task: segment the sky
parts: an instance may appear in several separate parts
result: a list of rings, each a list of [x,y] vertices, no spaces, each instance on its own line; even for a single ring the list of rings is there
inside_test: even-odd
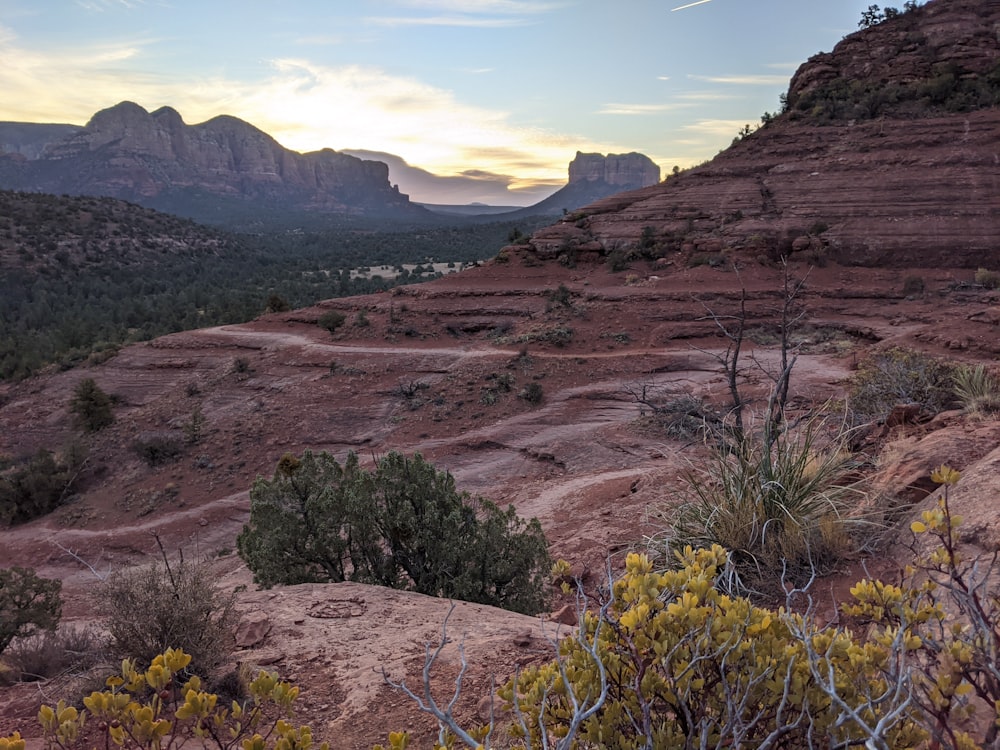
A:
[[[396,154],[408,164],[469,186],[468,201],[528,206],[566,183],[567,167],[577,152],[645,153],[664,170],[702,163],[725,148],[743,125],[757,123],[762,112],[779,110],[779,98],[799,64],[856,30],[866,0],[0,0],[0,121],[86,123],[95,112],[128,99],[151,111],[170,105],[191,125],[224,113],[247,120],[293,150],[361,150]]]

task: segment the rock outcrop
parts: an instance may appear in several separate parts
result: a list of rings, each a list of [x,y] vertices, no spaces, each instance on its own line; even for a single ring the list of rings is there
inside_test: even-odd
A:
[[[739,254],[768,260],[790,255],[857,265],[978,267],[996,262],[1000,231],[1000,4],[966,0],[933,0],[926,5],[847,37],[830,53],[815,56],[796,72],[788,97],[788,110],[736,142],[712,161],[653,186],[599,200],[534,235],[531,243],[542,257],[572,252],[599,258],[617,250],[656,257]]]
[[[644,154],[634,152],[627,154],[585,154],[578,151],[575,158],[569,165],[569,179],[568,184],[544,200],[527,208],[492,218],[513,218],[533,216],[559,216],[604,198],[624,192],[657,184],[660,179],[660,167]]]
[[[12,157],[0,158],[0,177],[3,187],[44,192],[111,196],[202,219],[206,200],[218,210],[218,200],[248,207],[339,214],[416,217],[427,214],[389,183],[387,164],[363,160],[328,149],[303,154],[286,149],[266,133],[237,118],[223,115],[197,125],[186,125],[178,112],[166,106],[151,113],[131,102],[124,102],[96,113],[86,126],[48,144],[36,158],[11,166]]]
[[[657,184],[660,180],[660,168],[648,157],[639,153],[601,155],[594,153],[585,154],[578,151],[575,158],[569,165],[569,184],[581,181],[600,182],[625,190],[645,187]]]

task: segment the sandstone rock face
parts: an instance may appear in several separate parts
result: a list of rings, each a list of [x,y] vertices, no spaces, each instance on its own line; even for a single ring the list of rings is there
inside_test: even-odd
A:
[[[569,165],[569,184],[580,181],[601,182],[624,189],[629,189],[645,187],[658,183],[660,179],[660,168],[648,157],[639,153],[601,155],[596,153],[586,154],[577,151],[576,157]]]
[[[0,122],[0,154],[17,155],[26,159],[35,159],[39,158],[47,144],[65,137],[79,130],[79,126],[56,124],[45,124],[10,122]]]
[[[639,153],[601,155],[578,153],[569,166],[569,180],[567,185],[539,203],[503,216],[511,218],[545,215],[556,217],[602,199],[626,191],[657,184],[660,179],[660,168],[648,157]]]
[[[934,0],[921,8],[846,38],[831,54],[815,56],[796,73],[789,95],[790,109],[705,164],[653,186],[599,200],[532,236],[536,252],[548,258],[574,249],[579,253],[637,252],[666,259],[678,255],[741,253],[752,258],[776,260],[779,256],[834,260],[851,266],[995,266],[1000,246],[1000,107],[982,105],[993,96],[1000,104],[1000,4],[965,0]],[[808,100],[817,102],[812,110],[796,108]],[[928,46],[909,52],[905,51],[924,39]],[[874,108],[879,116],[852,116]],[[894,103],[893,96],[904,94],[911,98]],[[833,81],[838,87],[816,95]]]
[[[791,81],[788,100],[791,104],[808,93],[838,80],[856,84],[876,81],[884,86],[903,85],[950,74],[961,76],[987,76],[996,71],[1000,56],[998,41],[1000,33],[1000,4],[978,0],[935,0],[910,13],[846,37],[829,53],[816,54],[800,67]]]
[[[264,132],[236,118],[223,115],[197,125],[186,125],[177,111],[166,106],[151,113],[134,103],[124,102],[96,114],[86,126],[45,147],[38,157],[22,166],[19,179],[8,187],[58,193],[108,195],[152,206],[171,208],[171,197],[194,191],[214,197],[266,203],[271,207],[341,213],[384,215],[416,215],[423,212],[389,183],[387,164],[362,160],[329,149],[303,154],[286,149]],[[6,176],[12,170],[0,170]]]

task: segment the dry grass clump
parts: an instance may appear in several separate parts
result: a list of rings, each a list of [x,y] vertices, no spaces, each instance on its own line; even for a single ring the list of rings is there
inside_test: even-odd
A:
[[[209,674],[229,657],[233,644],[233,634],[238,619],[233,595],[224,594],[216,585],[214,574],[207,565],[182,562],[176,565],[158,564],[120,570],[103,583],[98,592],[98,599],[105,616],[104,624],[110,634],[112,650],[118,655],[148,662],[168,648],[181,648],[192,656],[192,669],[201,674]]]
[[[664,537],[668,551],[678,551],[689,545],[697,549],[718,545],[729,551],[729,584],[734,591],[774,591],[783,578],[795,580],[829,569],[861,548],[860,531],[871,531],[873,523],[858,512],[865,505],[866,494],[853,475],[858,462],[844,447],[845,440],[821,441],[822,422],[815,421],[794,435],[785,431],[771,442],[750,434],[723,449],[714,450],[706,466],[690,472],[686,478],[688,499],[678,508],[663,509],[661,519],[670,519]]]
[[[956,369],[953,376],[954,384],[954,393],[965,411],[972,414],[990,414],[1000,412],[1000,379],[981,364],[976,366],[961,366]]]
[[[954,366],[924,353],[898,347],[874,353],[861,362],[851,382],[848,405],[854,424],[883,421],[897,405],[917,404],[926,413],[933,415],[946,409],[954,401],[953,375],[955,371]]]
[[[3,660],[7,669],[6,678],[15,681],[29,682],[47,680],[63,675],[83,672],[106,660],[107,654],[106,643],[95,628],[72,626],[55,631],[44,632],[25,638],[16,639],[4,653]]]

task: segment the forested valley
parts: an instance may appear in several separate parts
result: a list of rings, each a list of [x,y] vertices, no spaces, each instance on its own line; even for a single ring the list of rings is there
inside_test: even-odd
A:
[[[446,226],[408,225],[362,220],[314,222],[308,227],[246,233],[219,230],[111,198],[58,196],[0,191],[0,379],[21,379],[50,364],[68,368],[86,359],[112,356],[121,345],[187,329],[247,321],[275,307],[302,307],[327,298],[369,293],[396,285],[434,278],[437,274],[430,262],[450,264],[454,268],[494,256],[515,231],[527,233],[551,219]],[[392,265],[392,272],[381,275],[371,267]]]

